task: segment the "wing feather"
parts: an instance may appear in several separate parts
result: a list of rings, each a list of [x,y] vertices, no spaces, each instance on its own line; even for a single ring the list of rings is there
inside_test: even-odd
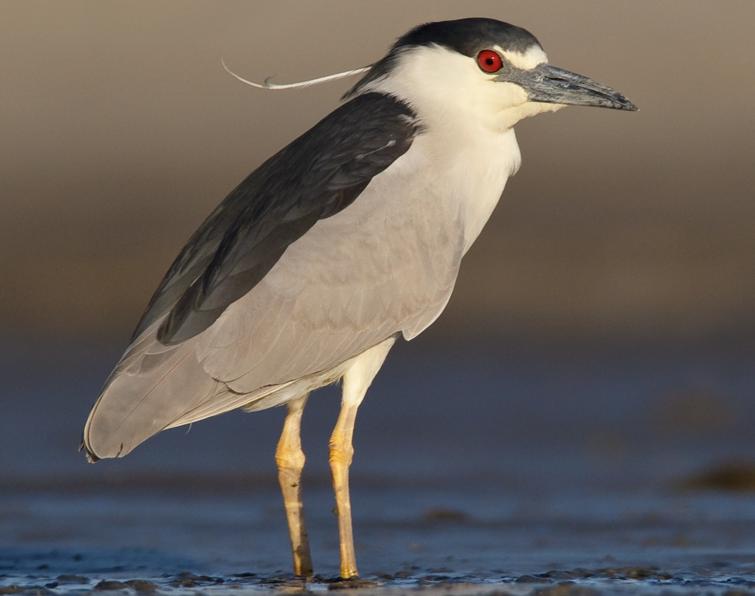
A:
[[[452,207],[444,205],[422,182],[411,176],[403,177],[393,172],[376,177],[359,200],[334,217],[319,221],[308,234],[292,244],[277,264],[257,286],[225,311],[212,327],[197,338],[198,353],[206,372],[240,393],[251,392],[265,384],[283,383],[331,369],[398,332],[414,337],[437,317],[449,299],[458,271],[463,249],[461,226]]]
[[[433,321],[443,309],[451,293],[463,251],[462,228],[455,205],[441,201],[444,194],[429,177],[415,175],[430,160],[420,149],[408,151],[419,131],[407,108],[386,96],[359,96],[326,118],[332,125],[315,127],[251,175],[216,210],[180,254],[150,302],[130,346],[109,379],[85,426],[84,443],[91,458],[123,456],[156,432],[240,407],[252,410],[279,404],[309,386],[301,381],[334,370],[363,351],[400,332],[410,339]],[[359,134],[349,134],[347,128],[361,124],[365,127]]]

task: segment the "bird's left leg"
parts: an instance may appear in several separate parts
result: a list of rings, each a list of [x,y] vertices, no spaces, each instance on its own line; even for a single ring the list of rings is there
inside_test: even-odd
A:
[[[331,467],[338,517],[340,552],[340,575],[344,580],[358,576],[354,549],[349,488],[349,469],[354,453],[352,441],[357,411],[371,383],[384,361],[396,338],[391,338],[366,351],[354,359],[343,376],[342,404],[338,419],[329,442],[329,462]]]
[[[303,410],[307,400],[308,394],[288,402],[288,410],[281,435],[276,449],[275,458],[278,469],[279,484],[282,492],[289,530],[293,558],[294,574],[298,576],[308,577],[312,575],[313,570],[307,532],[304,524],[301,491],[301,475],[305,460],[305,456],[302,450],[300,433]]]

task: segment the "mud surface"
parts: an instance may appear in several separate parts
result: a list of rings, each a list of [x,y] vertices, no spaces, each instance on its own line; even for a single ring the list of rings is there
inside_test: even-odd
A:
[[[750,496],[732,495],[612,493],[592,494],[505,494],[475,486],[451,490],[434,486],[377,486],[354,480],[355,519],[363,582],[337,582],[337,535],[328,491],[313,480],[306,494],[314,558],[319,575],[306,584],[289,576],[285,527],[274,490],[258,490],[247,496],[217,497],[176,492],[153,497],[148,487],[136,488],[129,494],[5,495],[2,499],[2,535],[14,544],[0,548],[0,593],[34,590],[59,593],[75,591],[196,592],[283,590],[290,592],[344,589],[370,593],[434,588],[445,593],[585,594],[606,589],[653,593],[731,593],[755,591],[755,504]]]
[[[13,388],[13,408],[0,428],[0,593],[243,593],[351,591],[362,594],[425,592],[444,594],[755,594],[755,499],[750,478],[755,447],[751,358],[701,353],[608,353],[554,358],[546,354],[482,352],[429,353],[401,350],[392,358],[362,410],[358,425],[352,491],[360,582],[337,581],[337,531],[327,473],[326,437],[337,412],[337,398],[331,391],[313,397],[305,415],[304,443],[308,458],[303,488],[316,574],[307,584],[291,577],[286,528],[271,460],[282,412],[227,416],[159,436],[122,461],[86,466],[76,451],[80,425],[111,358],[107,351],[58,354],[46,360],[47,377],[27,375],[39,363],[5,358],[4,378],[27,380]]]

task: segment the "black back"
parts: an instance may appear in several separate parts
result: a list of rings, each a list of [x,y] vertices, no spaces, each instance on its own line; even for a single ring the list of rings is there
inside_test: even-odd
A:
[[[165,344],[179,343],[199,333],[211,325],[228,306],[251,290],[275,264],[289,245],[303,235],[319,220],[333,215],[352,203],[372,179],[408,150],[419,128],[411,109],[397,99],[377,93],[369,93],[356,97],[335,110],[312,128],[265,162],[230,193],[193,235],[172,265],[153,296],[134,333],[134,339],[168,311],[168,316],[159,328],[158,339]]]

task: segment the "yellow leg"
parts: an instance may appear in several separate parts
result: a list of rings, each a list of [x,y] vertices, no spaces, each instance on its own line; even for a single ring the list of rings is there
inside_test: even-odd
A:
[[[338,518],[340,553],[340,576],[345,579],[358,576],[353,539],[349,485],[349,469],[353,456],[352,438],[356,414],[358,405],[343,405],[338,420],[330,439],[330,448],[329,461],[332,473]]]
[[[395,339],[391,338],[365,352],[355,359],[344,375],[342,402],[340,413],[329,443],[329,461],[331,469],[338,517],[340,552],[340,576],[344,579],[350,579],[358,576],[353,538],[350,497],[349,492],[349,470],[354,452],[352,441],[357,411],[371,382],[381,366]]]
[[[276,450],[275,458],[278,469],[278,476],[284,502],[292,548],[294,572],[296,576],[308,577],[312,575],[313,570],[308,539],[303,517],[303,506],[301,496],[301,474],[305,461],[305,456],[302,450],[300,434],[302,413],[308,396],[305,395],[288,403],[288,410],[281,435]]]

